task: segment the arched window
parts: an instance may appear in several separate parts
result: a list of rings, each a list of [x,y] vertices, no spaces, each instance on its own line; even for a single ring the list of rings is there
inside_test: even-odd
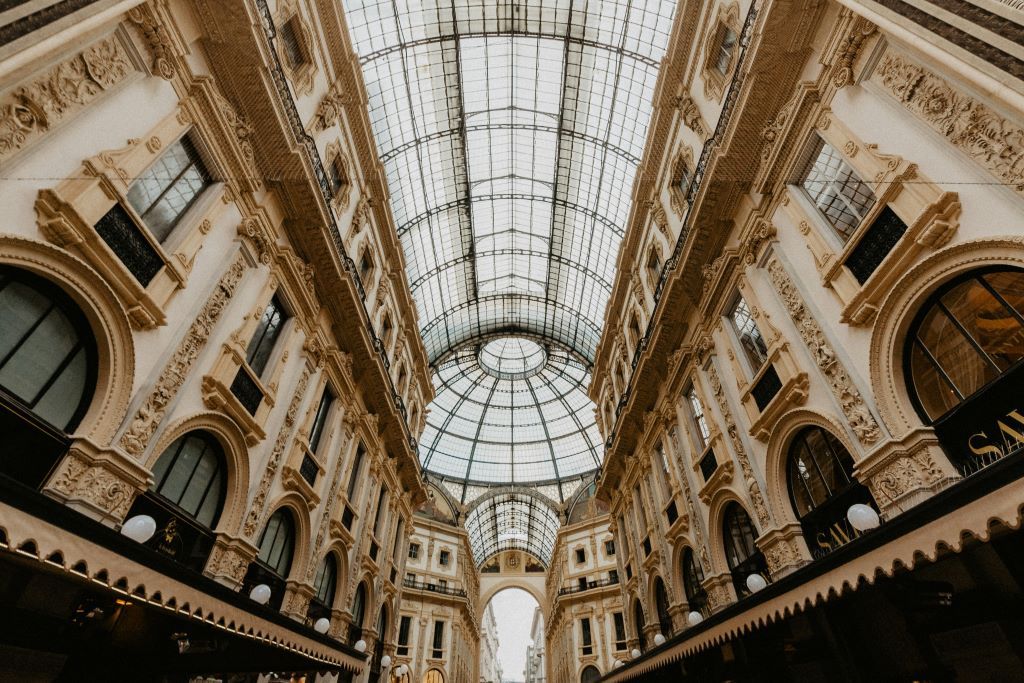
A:
[[[0,428],[4,441],[3,454],[0,458],[0,468],[5,474],[33,487],[41,485],[53,467],[66,450],[65,434],[75,429],[87,410],[94,391],[97,362],[95,341],[85,316],[66,294],[55,285],[25,271],[7,266],[0,266]]]
[[[427,671],[423,679],[423,683],[444,683],[443,674],[439,670],[435,669],[431,669]]]
[[[633,608],[634,614],[634,623],[636,635],[641,650],[646,649],[646,642],[644,632],[645,622],[645,618],[642,605],[639,599],[635,599]]]
[[[743,597],[751,593],[746,585],[747,577],[755,573],[761,574],[765,579],[769,577],[765,558],[755,543],[757,533],[746,511],[738,503],[730,503],[725,512],[723,520],[723,532],[727,562],[731,572],[738,597]]]
[[[330,612],[333,606],[335,599],[338,569],[336,556],[332,551],[326,555],[318,570],[314,582],[314,588],[315,594],[310,603],[308,615],[311,619],[317,619],[321,617],[330,617]]]
[[[656,577],[655,582],[655,598],[660,630],[663,636],[668,637],[672,635],[673,627],[670,613],[669,612],[669,602],[664,582],[660,577]]]
[[[591,665],[587,665],[581,672],[581,683],[593,683],[599,680],[601,676],[600,671],[595,667]]]
[[[203,431],[194,431],[181,436],[165,450],[154,465],[153,474],[154,482],[153,491],[164,500],[170,502],[201,525],[211,529],[216,523],[223,505],[225,493],[225,459],[221,446],[213,436]]]
[[[290,513],[283,508],[276,510],[267,523],[260,541],[259,547],[258,560],[279,577],[286,578],[290,570],[294,548],[294,522]]]
[[[949,412],[1000,376],[1020,367],[1024,354],[1024,270],[980,270],[953,281],[938,290],[913,323],[908,335],[907,356],[912,393],[924,418],[931,423]]]
[[[351,645],[361,638],[366,606],[366,585],[362,581],[358,586],[354,595],[351,609],[352,619],[349,631],[349,639]]]
[[[682,569],[683,584],[690,611],[702,612],[707,603],[707,593],[703,586],[704,576],[703,571],[695,556],[692,548],[687,547],[683,552]]]
[[[384,654],[385,641],[389,621],[387,607],[382,605],[377,623],[377,637],[374,649],[374,655],[371,666],[371,673],[375,676],[378,683],[386,683],[386,679],[381,676],[381,660]]]
[[[868,489],[853,477],[853,457],[833,434],[817,426],[810,426],[802,430],[795,436],[789,449],[787,469],[787,481],[793,506],[804,530],[805,539],[813,554],[818,557],[851,539],[856,534],[846,519],[846,511],[855,503],[873,503]]]

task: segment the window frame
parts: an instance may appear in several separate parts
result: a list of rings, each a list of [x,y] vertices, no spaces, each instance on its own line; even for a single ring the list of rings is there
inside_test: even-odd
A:
[[[210,433],[201,429],[195,429],[181,434],[162,451],[155,461],[152,469],[155,475],[157,466],[167,457],[173,457],[158,482],[154,476],[153,488],[147,489],[181,515],[211,531],[216,528],[226,502],[227,492],[227,470],[226,455],[220,442]],[[203,441],[205,455],[206,448],[212,447],[216,468],[206,485],[206,489],[200,502],[197,513],[201,511],[208,495],[212,492],[210,487],[217,483],[217,476],[220,475],[219,483],[216,493],[218,499],[212,519],[209,523],[202,522],[196,514],[181,506],[180,501],[186,495],[202,460],[197,460],[178,501],[172,500],[159,490],[167,481],[180,458],[189,439],[197,439]],[[171,456],[169,451],[177,445],[177,451]]]

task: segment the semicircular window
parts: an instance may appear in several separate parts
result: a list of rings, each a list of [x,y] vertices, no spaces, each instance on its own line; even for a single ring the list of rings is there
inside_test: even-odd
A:
[[[61,289],[41,278],[18,268],[0,265],[0,420],[0,433],[4,434],[4,455],[0,457],[0,471],[30,486],[39,487],[67,448],[66,435],[77,427],[88,407],[94,391],[97,362],[96,346],[91,329],[83,313]]]
[[[805,539],[813,555],[817,558],[852,540],[857,535],[846,518],[847,509],[855,503],[875,505],[868,489],[853,476],[853,458],[838,438],[828,431],[816,426],[810,426],[803,429],[794,437],[788,453],[787,482],[793,506],[803,528]]]
[[[281,607],[286,586],[286,579],[290,571],[295,547],[295,522],[291,513],[286,508],[279,508],[271,516],[267,522],[260,539],[257,557],[250,565],[243,584],[242,591],[247,594],[254,587],[264,583],[271,589],[271,597],[267,604],[276,609]]]
[[[707,605],[707,593],[703,586],[704,576],[703,571],[695,556],[692,548],[687,547],[683,553],[682,570],[683,584],[690,611],[702,613]]]
[[[329,552],[325,557],[317,572],[314,583],[314,595],[310,602],[308,613],[308,617],[313,620],[323,617],[330,618],[335,599],[338,569],[336,557],[333,552]]]
[[[922,416],[929,422],[934,422],[1006,374],[1021,370],[1024,357],[1024,270],[1002,269],[975,272],[946,284],[936,292],[914,322],[908,335],[907,356],[912,392]]]

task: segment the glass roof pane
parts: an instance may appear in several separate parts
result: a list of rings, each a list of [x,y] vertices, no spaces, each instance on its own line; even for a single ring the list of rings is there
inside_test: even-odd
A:
[[[425,469],[448,478],[478,482],[539,484],[594,471],[600,464],[600,442],[586,388],[605,312],[651,112],[651,99],[675,14],[675,0],[517,0],[508,4],[482,0],[394,0],[342,0],[367,85],[370,117],[385,174],[425,348],[434,371],[436,395],[419,448]]]

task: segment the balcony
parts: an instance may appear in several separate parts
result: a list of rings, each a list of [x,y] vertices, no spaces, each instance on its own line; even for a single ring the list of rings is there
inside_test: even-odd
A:
[[[585,584],[566,586],[559,589],[558,596],[574,594],[594,589],[615,585],[619,583],[618,577],[589,581]]]
[[[464,598],[468,597],[464,589],[441,586],[434,584],[405,579],[402,584],[404,588],[408,588],[458,597]]]

